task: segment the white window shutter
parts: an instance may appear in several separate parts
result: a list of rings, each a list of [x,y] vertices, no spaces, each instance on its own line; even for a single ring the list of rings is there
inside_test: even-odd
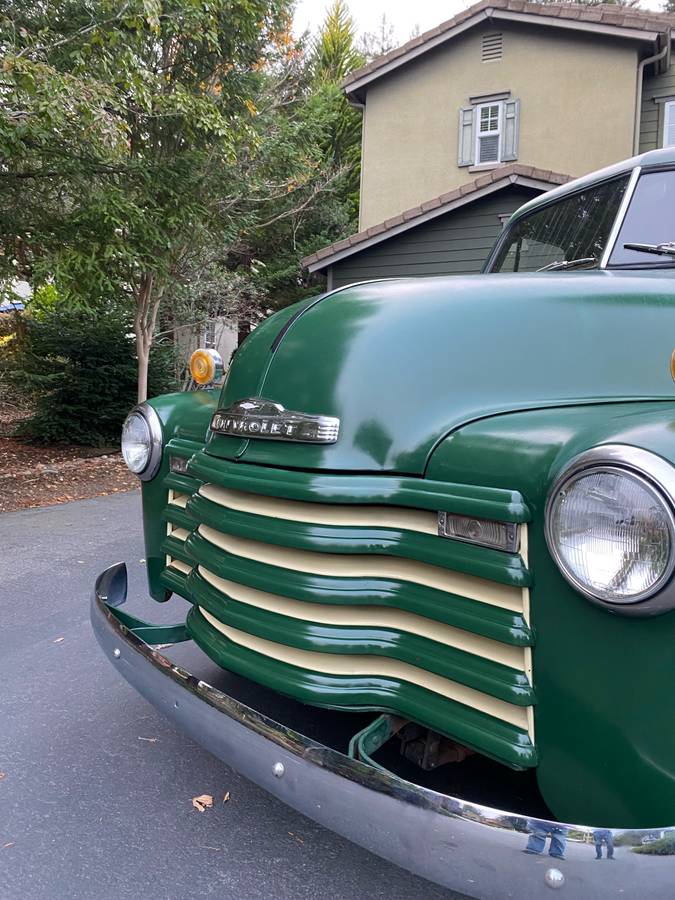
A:
[[[504,102],[503,148],[502,157],[502,161],[510,161],[517,160],[518,156],[519,129],[520,109],[520,101],[519,99]]]
[[[663,145],[664,147],[675,146],[675,101],[669,101],[664,104],[664,124]]]
[[[459,114],[459,134],[458,167],[471,166],[474,162],[474,107],[465,107],[460,109]]]

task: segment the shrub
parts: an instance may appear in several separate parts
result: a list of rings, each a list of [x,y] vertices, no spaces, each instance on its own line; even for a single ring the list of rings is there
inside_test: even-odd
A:
[[[633,848],[633,852],[648,855],[675,855],[675,835],[669,834],[663,838],[641,846]]]
[[[0,313],[0,432],[4,432],[6,426],[26,411],[26,397],[12,377],[16,348],[19,341],[22,317],[19,312]]]
[[[25,326],[15,353],[13,379],[32,400],[33,414],[19,426],[17,433],[35,442],[104,445],[117,442],[125,416],[136,401],[137,364],[128,317],[114,309],[101,313],[43,308],[37,316],[25,318]],[[171,363],[166,351],[160,351],[152,358],[150,373],[150,395],[171,389]]]

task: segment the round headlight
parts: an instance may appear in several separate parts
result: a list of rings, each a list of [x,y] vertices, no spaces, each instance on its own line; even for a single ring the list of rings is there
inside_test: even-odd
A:
[[[137,475],[143,480],[150,480],[156,474],[161,462],[162,448],[162,433],[160,420],[154,409],[147,404],[142,404],[137,407],[127,416],[122,429],[121,448],[124,460],[131,472]]]
[[[549,549],[566,579],[584,595],[605,605],[633,604],[648,599],[660,591],[671,577],[675,563],[675,521],[670,503],[660,486],[643,471],[607,464],[583,464],[583,456],[571,465],[554,487],[549,497],[546,520],[546,533]],[[643,450],[636,452],[659,460],[660,465],[668,464]],[[605,448],[596,448],[595,456]]]

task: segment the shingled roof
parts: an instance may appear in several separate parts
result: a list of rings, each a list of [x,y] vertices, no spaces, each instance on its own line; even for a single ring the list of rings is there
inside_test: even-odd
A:
[[[545,190],[564,184],[572,180],[572,176],[515,163],[498,167],[474,180],[387,220],[321,249],[302,260],[302,265],[311,272],[320,270],[344,258],[429,220],[510,185],[515,184]]]
[[[488,19],[497,19],[530,22],[644,40],[656,41],[659,35],[665,34],[675,27],[675,14],[649,11],[604,4],[593,7],[569,3],[536,3],[523,0],[482,0],[447,21],[407,42],[350,74],[342,83],[347,95],[358,101],[363,99],[361,89],[376,79],[479,23]]]

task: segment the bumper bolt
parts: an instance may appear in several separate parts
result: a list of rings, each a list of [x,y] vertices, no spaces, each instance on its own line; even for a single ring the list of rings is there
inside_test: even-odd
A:
[[[113,652],[113,656],[116,658],[120,658],[121,654],[121,652],[119,648],[114,648]]]
[[[556,868],[549,868],[545,874],[544,879],[547,886],[553,889],[559,889],[563,887],[565,883],[565,878],[562,872]]]
[[[285,771],[284,765],[280,762],[276,762],[273,766],[273,773],[275,777],[280,778],[284,775]]]

